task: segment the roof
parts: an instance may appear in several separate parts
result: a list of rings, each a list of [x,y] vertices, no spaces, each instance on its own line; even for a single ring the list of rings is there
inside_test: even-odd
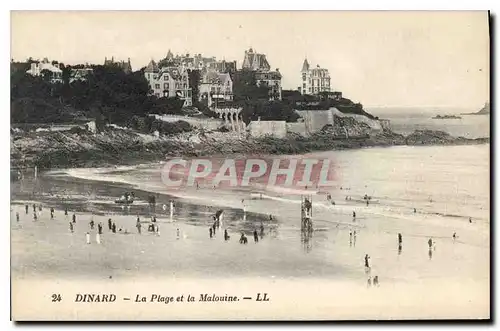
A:
[[[145,70],[145,72],[158,72],[159,70],[158,66],[154,60],[151,60],[147,66]]]
[[[302,72],[307,71],[308,71],[310,67],[309,64],[307,60],[307,58],[305,58],[302,69]]]

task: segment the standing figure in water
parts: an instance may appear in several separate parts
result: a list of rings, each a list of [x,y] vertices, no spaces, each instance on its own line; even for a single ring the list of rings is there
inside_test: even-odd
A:
[[[398,233],[398,254],[400,254],[402,250],[402,234],[400,233]]]
[[[379,283],[378,276],[375,276],[373,280],[373,285],[378,287],[379,285]]]
[[[349,243],[351,247],[352,245],[353,234],[351,230],[349,232]]]
[[[178,227],[176,231],[177,236],[177,240],[180,239],[180,231]]]
[[[137,218],[136,227],[138,231],[138,234],[141,234],[141,224],[138,216]]]
[[[18,224],[20,220],[19,212],[16,212],[16,220]]]
[[[64,213],[65,216],[68,216],[68,212],[67,208],[65,208]]]
[[[357,234],[355,229],[354,231],[353,236],[353,242],[355,248],[356,242]]]
[[[108,220],[108,228],[111,232],[112,228],[112,221],[110,217]]]
[[[33,217],[34,221],[37,221],[37,217],[38,219],[37,215],[36,210],[33,214]]]
[[[25,213],[28,214],[28,211],[29,207],[27,203],[25,206]]]
[[[74,231],[73,223],[71,222],[69,222],[69,224],[70,232],[73,233]]]
[[[254,241],[256,244],[259,240],[257,230],[254,230],[253,234],[254,236]]]
[[[116,223],[113,222],[112,227],[112,232],[115,233],[116,233]]]
[[[356,218],[356,213],[354,210],[352,216],[354,218]]]
[[[472,223],[472,219],[473,218],[469,217],[469,223]]]
[[[414,213],[416,213],[417,212],[415,207],[414,209]]]
[[[33,206],[33,212],[36,212],[36,204],[33,204],[32,208]]]
[[[367,282],[367,287],[371,287],[372,283],[371,278],[371,276],[369,276]]]
[[[432,259],[432,254],[433,254],[432,252],[433,242],[431,237],[428,241],[429,253],[428,251],[429,259]]]
[[[370,271],[370,269],[369,260],[370,258],[368,254],[366,254],[364,258],[365,273],[366,271],[367,275]]]
[[[72,217],[72,222],[75,223],[76,223],[76,216],[74,213]]]
[[[260,228],[260,232],[261,240],[264,236],[264,226],[262,222],[261,223]]]
[[[98,226],[98,234],[102,234],[102,223],[99,223]]]
[[[229,236],[226,228],[224,231],[224,240],[227,241],[230,239],[230,236]]]
[[[54,217],[54,208],[52,208],[50,209],[51,219],[55,218]]]
[[[452,238],[453,236],[453,242],[455,242],[457,235],[456,237],[456,232],[454,232]]]
[[[209,234],[210,238],[213,238],[213,234],[212,227],[210,227],[209,230]]]

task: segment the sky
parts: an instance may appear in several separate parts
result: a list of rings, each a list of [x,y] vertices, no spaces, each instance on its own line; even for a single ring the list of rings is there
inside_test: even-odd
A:
[[[102,64],[105,57],[126,60],[130,58],[133,69],[138,70],[152,59],[158,60],[164,57],[169,49],[174,53],[199,53],[219,59],[236,60],[240,69],[245,51],[251,47],[258,53],[264,53],[273,69],[279,68],[283,76],[282,84],[284,89],[297,89],[301,82],[300,70],[306,56],[311,66],[319,65],[329,70],[333,89],[342,92],[347,97],[368,107],[445,107],[480,108],[489,98],[489,38],[488,13],[484,11],[401,12],[277,11],[96,11],[13,11],[11,15],[11,58],[18,60],[47,58],[68,64],[89,63]]]

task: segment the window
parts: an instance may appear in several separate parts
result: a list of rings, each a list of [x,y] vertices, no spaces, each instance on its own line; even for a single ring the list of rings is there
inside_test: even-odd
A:
[[[160,89],[160,84],[155,84],[155,89]]]
[[[311,88],[309,87],[308,91],[309,89],[309,92],[311,92]]]
[[[306,81],[306,76],[304,73],[302,76],[303,81]]]
[[[164,75],[164,80],[167,81],[168,80],[168,76],[166,75]]]
[[[156,80],[157,79],[157,75],[153,75],[153,79]]]
[[[306,83],[303,83],[303,88],[306,89]]]
[[[167,90],[169,89],[169,83],[164,83],[164,89]]]
[[[179,83],[176,83],[175,86],[176,89],[179,89]]]
[[[184,90],[185,89],[187,88],[187,84],[185,82],[183,85]]]

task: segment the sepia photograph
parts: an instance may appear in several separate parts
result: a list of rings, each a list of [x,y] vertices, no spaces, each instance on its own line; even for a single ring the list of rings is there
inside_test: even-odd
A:
[[[491,320],[490,130],[490,12],[480,11],[26,11],[10,11],[10,246],[11,320],[16,321],[312,321]]]

